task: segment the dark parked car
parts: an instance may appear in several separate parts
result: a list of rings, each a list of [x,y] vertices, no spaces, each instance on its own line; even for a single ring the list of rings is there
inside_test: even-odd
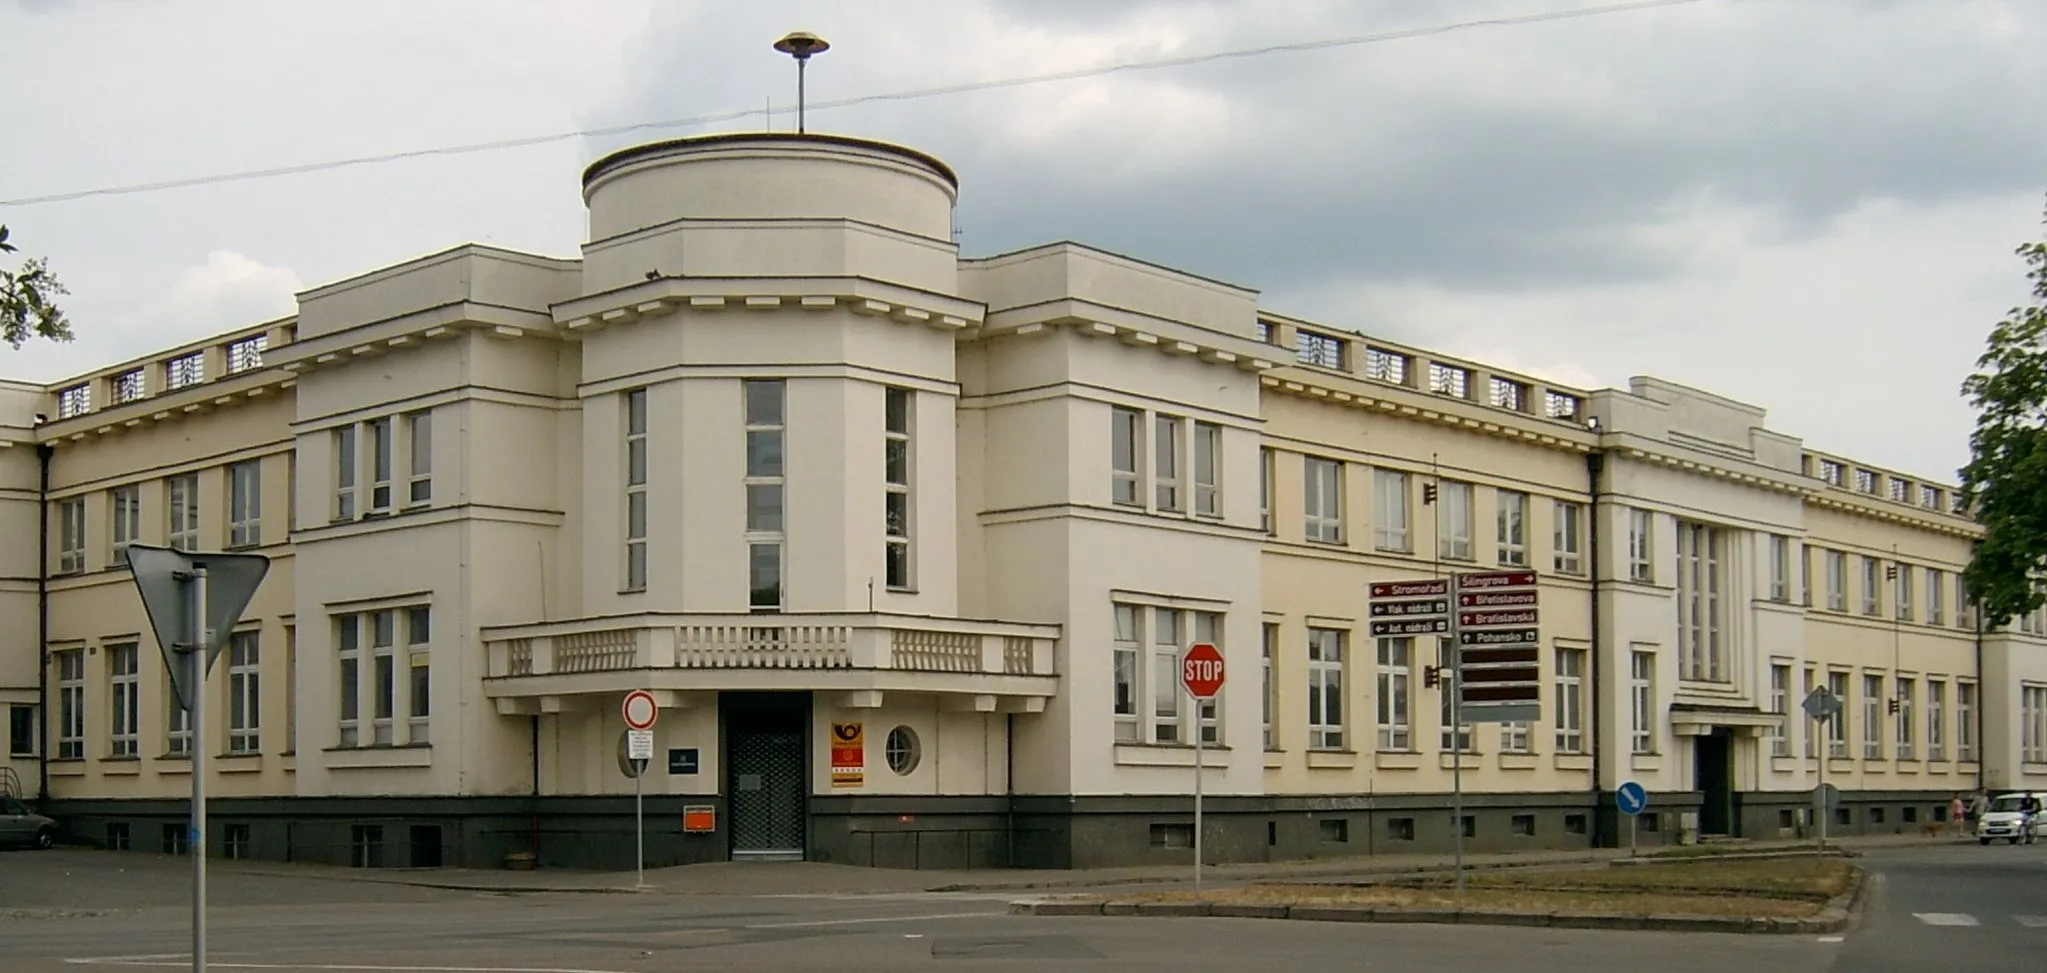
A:
[[[57,832],[57,823],[54,819],[35,813],[14,797],[0,796],[0,845],[25,845],[40,849],[47,849],[54,845]]]

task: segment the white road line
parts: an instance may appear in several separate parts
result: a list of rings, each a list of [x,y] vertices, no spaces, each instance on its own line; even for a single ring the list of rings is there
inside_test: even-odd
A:
[[[1845,940],[1845,936],[1834,935],[1818,937],[1817,941],[1821,943],[1840,943]]]
[[[1914,913],[1913,915],[1923,923],[1935,926],[1966,926],[1971,927],[1981,925],[1974,916],[1965,914],[1945,913]]]
[[[1000,916],[1006,912],[985,911],[890,917],[873,917],[849,919],[801,921],[745,925],[738,928],[749,929],[763,929],[820,927],[949,919]],[[502,973],[513,973],[513,971],[502,971]]]
[[[220,969],[346,971],[361,973],[628,973],[624,971],[595,969],[437,966],[407,966],[293,963],[231,963],[215,962],[209,958],[207,967]],[[176,961],[112,958],[67,958],[65,962],[75,964],[141,967],[169,967],[188,968],[191,962],[189,956]]]
[[[2011,918],[2020,925],[2030,928],[2047,928],[2047,916],[2039,915],[2015,915]]]

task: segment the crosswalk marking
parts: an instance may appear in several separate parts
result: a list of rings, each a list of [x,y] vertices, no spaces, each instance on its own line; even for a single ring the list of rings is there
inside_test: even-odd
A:
[[[1914,913],[1915,918],[1928,925],[1941,926],[1976,926],[1980,923],[1975,917],[1966,914],[1946,913]]]
[[[2033,928],[2047,928],[2047,916],[2039,915],[2013,915],[2013,920],[2022,926]]]

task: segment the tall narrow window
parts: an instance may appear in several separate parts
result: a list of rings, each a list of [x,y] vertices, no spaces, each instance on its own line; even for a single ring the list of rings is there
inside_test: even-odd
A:
[[[35,706],[28,704],[13,704],[8,709],[9,718],[7,755],[14,757],[37,757],[41,755],[38,712]]]
[[[409,460],[407,496],[409,504],[425,504],[432,500],[432,412],[420,411],[407,415],[407,433]]]
[[[83,759],[85,755],[85,718],[84,653],[82,648],[53,652],[58,684],[58,734],[56,755],[58,759]]]
[[[1399,553],[1412,553],[1410,514],[1411,501],[1408,474],[1402,471],[1380,468],[1374,470],[1373,485],[1374,516],[1373,523],[1375,548],[1380,551]]]
[[[1274,452],[1270,449],[1260,449],[1260,507],[1261,529],[1269,536],[1276,532],[1273,504],[1275,467],[1276,461]]]
[[[1876,616],[1880,614],[1880,569],[1878,559],[1865,556],[1861,558],[1862,570],[1862,614],[1868,616]]]
[[[1635,650],[1630,653],[1630,731],[1631,752],[1635,754],[1654,754],[1655,736],[1653,731],[1654,703],[1655,659],[1653,652]]]
[[[1883,758],[1883,713],[1884,709],[1883,676],[1866,674],[1863,678],[1863,690],[1861,711],[1862,719],[1863,759],[1868,760],[1879,760]]]
[[[1769,598],[1773,601],[1783,603],[1790,602],[1790,538],[1784,535],[1770,534],[1768,548],[1769,564]]]
[[[431,609],[423,606],[406,609],[406,621],[408,744],[419,745],[430,743],[431,691]]]
[[[174,549],[182,551],[197,550],[199,515],[198,492],[198,478],[196,474],[185,474],[171,477],[167,480],[168,514],[168,545]]]
[[[261,481],[259,460],[251,460],[232,464],[229,468],[229,547],[250,547],[261,545]]]
[[[1830,550],[1825,552],[1826,562],[1827,598],[1827,608],[1832,611],[1845,612],[1847,608],[1846,555],[1842,551]]]
[[[1929,679],[1927,683],[1926,706],[1926,758],[1930,761],[1946,761],[1946,736],[1944,723],[1946,704],[1946,681]]]
[[[1475,557],[1473,549],[1474,489],[1471,484],[1453,481],[1440,481],[1437,517],[1438,515],[1439,555],[1445,559],[1470,561]]]
[[[114,487],[110,492],[111,548],[111,564],[117,566],[126,565],[129,545],[140,540],[139,501],[139,487],[132,485]]]
[[[1912,621],[1914,617],[1913,607],[1915,579],[1912,565],[1897,563],[1888,568],[1893,574],[1894,587],[1895,617],[1902,621]]]
[[[1179,657],[1182,647],[1181,618],[1178,612],[1154,608],[1152,662],[1150,673],[1152,709],[1153,741],[1159,743],[1181,743],[1180,729],[1181,721],[1180,703],[1182,695],[1179,680]]]
[[[1262,711],[1264,748],[1268,751],[1279,750],[1279,744],[1276,728],[1276,716],[1278,709],[1277,685],[1275,667],[1279,643],[1279,625],[1265,622],[1262,626]]]
[[[1558,754],[1579,754],[1584,752],[1584,672],[1587,649],[1556,648],[1555,695],[1555,749]]]
[[[1628,513],[1628,577],[1630,581],[1642,583],[1654,583],[1654,574],[1652,562],[1654,518],[1653,512],[1638,508],[1629,508]]]
[[[624,454],[625,513],[623,527],[624,545],[622,570],[624,591],[642,591],[646,588],[648,571],[647,546],[649,513],[648,504],[648,418],[646,389],[634,389],[624,393]]]
[[[1809,759],[1816,758],[1818,754],[1817,743],[1817,732],[1812,719],[1801,717],[1798,722],[1802,729],[1804,756]],[[1806,665],[1803,670],[1801,704],[1804,698],[1810,696],[1817,687],[1816,666]]]
[[[356,425],[350,424],[334,430],[332,434],[333,450],[333,460],[336,472],[335,485],[334,520],[342,521],[353,520],[356,515],[358,446]]]
[[[1582,549],[1584,525],[1584,508],[1580,504],[1556,500],[1553,512],[1553,567],[1556,572],[1564,574],[1583,574]]]
[[[371,682],[373,743],[379,746],[390,746],[395,740],[394,720],[396,709],[396,636],[397,612],[386,608],[369,614],[372,632],[371,658],[372,668]]]
[[[1337,461],[1315,457],[1304,457],[1304,489],[1305,531],[1307,540],[1329,543],[1342,543],[1342,485],[1341,464]]]
[[[1976,743],[1977,735],[1975,721],[1977,688],[1975,683],[1956,681],[1956,760],[1966,763],[1977,761]]]
[[[1802,605],[1809,608],[1814,606],[1814,600],[1812,574],[1812,558],[1815,550],[1801,542],[1797,556],[1800,578],[1800,599]]]
[[[1829,759],[1845,759],[1848,755],[1848,705],[1850,701],[1849,676],[1846,672],[1829,672],[1827,676],[1829,692],[1842,704],[1842,710],[1835,716],[1827,721],[1828,755]]]
[[[183,706],[170,680],[166,677],[163,696],[166,708],[167,754],[176,757],[190,757],[191,739],[189,713]]]
[[[361,651],[361,615],[350,614],[337,617],[335,625],[335,639],[337,666],[338,718],[338,746],[346,748],[361,746],[361,688],[360,673]]]
[[[885,583],[889,588],[901,590],[912,588],[912,492],[911,488],[912,418],[913,393],[909,389],[889,388],[885,390],[884,464],[885,482]]]
[[[1345,746],[1343,671],[1346,632],[1335,629],[1309,628],[1308,633],[1307,656],[1307,675],[1309,748],[1319,750],[1342,750]]]
[[[1970,596],[1965,577],[1958,572],[1955,577],[1955,610],[1956,626],[1973,631],[1977,626],[1977,609]]]
[[[1681,521],[1677,526],[1678,566],[1677,591],[1679,660],[1683,668],[1681,678],[1692,681],[1725,682],[1727,677],[1722,629],[1722,531],[1712,527]]]
[[[1504,566],[1525,566],[1529,563],[1526,525],[1528,510],[1528,494],[1513,491],[1497,490],[1496,495],[1496,520],[1497,562]]]
[[[85,499],[81,496],[58,501],[59,543],[56,573],[65,574],[82,572],[85,568],[86,530],[86,518]]]
[[[1159,511],[1178,512],[1183,511],[1182,490],[1183,475],[1180,459],[1183,421],[1177,417],[1160,415],[1155,417],[1154,445],[1155,465],[1153,470],[1156,507]]]
[[[369,507],[372,512],[386,512],[392,507],[393,491],[392,485],[394,460],[393,427],[391,418],[383,417],[371,421],[367,424],[370,442],[370,500]]]
[[[260,752],[260,633],[255,630],[232,633],[228,654],[228,752],[247,754]]]
[[[1898,679],[1895,696],[1897,710],[1895,714],[1896,748],[1896,760],[1916,760],[1915,708],[1916,685],[1914,681],[1907,679]]]
[[[747,462],[746,474],[749,607],[755,611],[778,611],[784,606],[784,586],[785,384],[782,380],[746,380],[743,384]]]
[[[1206,517],[1222,517],[1222,510],[1220,501],[1221,427],[1212,423],[1196,422],[1194,426],[1193,472],[1194,514]]]
[[[1944,625],[1946,580],[1945,573],[1938,569],[1926,568],[1926,624],[1935,626]]]
[[[298,661],[295,625],[287,625],[284,630],[285,640],[285,670],[283,680],[285,699],[284,722],[285,734],[285,753],[295,755],[297,748],[297,671]]]
[[[137,645],[131,644],[109,645],[106,650],[110,682],[111,738],[110,756],[117,758],[133,758],[138,756],[139,692],[138,670],[139,654]]]
[[[2021,745],[2021,759],[2023,763],[2047,763],[2047,686],[2023,685],[2020,689]]]
[[[1791,754],[1788,731],[1790,679],[1791,668],[1787,665],[1773,664],[1770,669],[1769,712],[1780,718],[1770,731],[1771,756],[1776,757],[1787,757]]]
[[[1408,751],[1413,749],[1411,708],[1412,694],[1413,639],[1409,637],[1381,638],[1377,640],[1377,705],[1378,749],[1386,751]]]
[[[1123,505],[1141,506],[1143,502],[1140,487],[1141,472],[1140,465],[1142,441],[1142,412],[1118,407],[1112,410],[1112,502]]]
[[[1138,710],[1140,697],[1140,670],[1142,651],[1142,608],[1133,605],[1119,604],[1114,606],[1114,626],[1112,660],[1113,686],[1113,713],[1115,721],[1115,738],[1117,742],[1132,743],[1143,742]]]

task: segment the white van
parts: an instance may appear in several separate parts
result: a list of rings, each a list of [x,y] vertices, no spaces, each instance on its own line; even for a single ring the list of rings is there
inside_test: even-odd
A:
[[[2012,845],[2024,840],[2031,843],[2036,836],[2047,835],[2047,814],[2035,814],[2030,835],[2022,832],[2019,805],[2026,792],[2014,792],[1999,795],[1991,799],[1986,810],[1977,823],[1976,834],[1980,844],[1987,845],[1996,839],[2002,838]],[[2047,807],[2047,793],[2033,792],[2034,797]]]

